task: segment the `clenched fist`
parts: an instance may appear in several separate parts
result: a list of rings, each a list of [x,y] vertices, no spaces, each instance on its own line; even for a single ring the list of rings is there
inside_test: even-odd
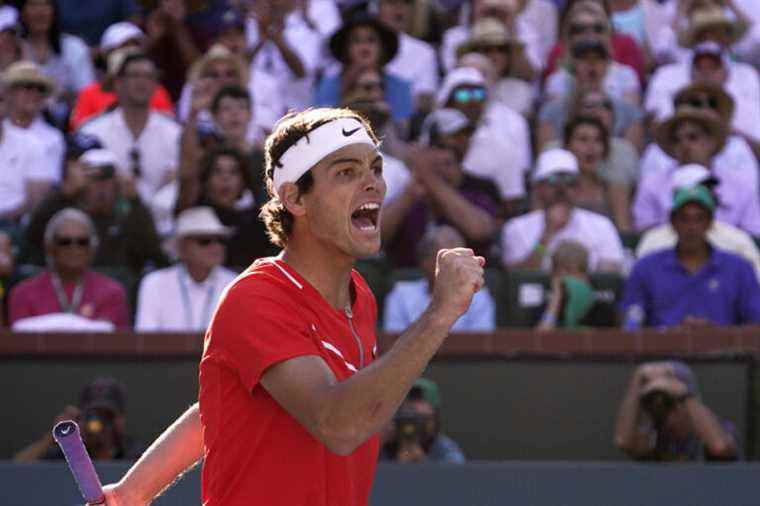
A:
[[[437,254],[435,278],[431,306],[434,311],[452,325],[469,308],[473,295],[484,286],[484,272],[485,258],[475,255],[471,249],[463,248],[455,248],[453,249],[440,249]]]

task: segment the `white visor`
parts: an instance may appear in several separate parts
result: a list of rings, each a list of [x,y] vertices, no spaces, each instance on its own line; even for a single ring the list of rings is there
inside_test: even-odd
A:
[[[274,166],[273,175],[274,189],[278,196],[280,188],[286,182],[295,182],[304,174],[324,158],[334,152],[346,146],[356,144],[367,144],[373,147],[377,146],[363,125],[355,118],[346,117],[331,121],[315,129],[302,137],[279,158],[279,166]]]

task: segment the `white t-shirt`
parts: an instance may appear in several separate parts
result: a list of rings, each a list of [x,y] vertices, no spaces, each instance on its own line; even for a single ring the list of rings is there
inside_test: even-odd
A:
[[[481,120],[470,142],[470,146],[463,162],[464,170],[474,175],[493,180],[505,201],[525,196],[524,174],[532,166],[531,153],[531,139],[528,124],[523,116],[506,106],[496,103],[489,103]]]
[[[59,91],[78,92],[95,80],[95,73],[90,50],[86,43],[81,38],[68,34],[61,34],[60,43],[61,52],[57,55],[52,53],[47,56],[47,60],[43,62],[36,61],[33,57],[33,53],[26,42],[23,46],[23,59],[32,60],[41,65],[43,73],[56,81]]]
[[[19,129],[2,128],[0,132],[0,191],[0,214],[11,212],[21,207],[27,200],[27,183],[31,181],[49,181],[50,175],[41,156],[43,149],[35,137]]]
[[[310,28],[298,12],[293,12],[285,18],[284,39],[292,50],[298,55],[306,75],[302,78],[297,78],[291,71],[274,43],[270,41],[265,43],[255,56],[251,64],[251,69],[267,73],[277,81],[277,87],[285,103],[286,108],[301,110],[312,104],[312,90],[314,82],[314,74],[320,62],[320,53],[323,42],[323,37],[319,32]],[[258,26],[255,19],[248,19],[246,23],[246,36],[249,49],[255,47],[259,42]]]
[[[403,332],[420,317],[429,304],[431,299],[426,278],[416,280],[396,282],[385,300],[383,329],[387,332]],[[495,303],[488,289],[484,287],[481,291],[476,292],[468,309],[455,323],[451,328],[451,332],[492,332],[495,328]]]
[[[542,269],[550,270],[550,255],[563,240],[575,240],[584,245],[589,253],[589,266],[593,272],[601,262],[623,265],[624,257],[623,247],[618,232],[610,219],[598,213],[579,208],[574,208],[568,224],[556,234],[547,247],[547,252]],[[539,209],[510,220],[504,226],[501,233],[502,253],[502,262],[507,266],[522,262],[529,258],[544,231],[545,223],[545,210]]]
[[[386,183],[386,193],[384,203],[387,204],[396,199],[404,190],[411,180],[411,175],[404,162],[383,152],[383,176]]]
[[[54,182],[60,182],[62,178],[62,166],[65,153],[65,142],[64,137],[61,131],[55,128],[38,116],[32,122],[28,128],[24,129],[14,124],[7,118],[3,121],[3,127],[9,130],[15,130],[21,133],[26,133],[34,137],[39,143],[42,149],[40,156],[42,167],[48,174],[47,179]]]
[[[205,331],[223,291],[236,277],[235,273],[221,266],[214,268],[206,280],[200,283],[195,282],[188,274],[182,263],[171,267],[155,271],[145,276],[140,285],[138,295],[135,330],[139,332],[200,332]]]
[[[531,84],[521,79],[507,77],[500,79],[495,83],[490,92],[490,98],[495,102],[500,103],[525,116],[532,114],[534,103],[536,96],[536,90]]]
[[[630,92],[640,92],[640,83],[637,75],[634,69],[627,65],[612,61],[609,66],[603,80],[602,85],[604,92],[609,96],[617,100],[626,101],[625,95]],[[551,74],[548,78],[545,87],[545,93],[548,100],[559,99],[564,99],[573,92],[574,86],[574,77],[565,69],[560,67]]]
[[[387,72],[394,74],[410,82],[414,95],[427,94],[435,94],[439,84],[438,66],[436,53],[432,46],[403,32],[399,34],[399,49],[397,54],[385,68]]]
[[[149,203],[156,191],[171,180],[171,173],[177,169],[179,162],[179,143],[182,127],[172,118],[157,111],[150,111],[148,120],[139,137],[135,139],[127,126],[121,107],[114,110],[100,115],[84,124],[79,131],[98,137],[105,148],[113,152],[117,159],[117,169],[126,174],[132,174],[133,162],[130,153],[134,147],[139,153],[139,163],[141,175],[137,183],[138,191],[144,202]]]
[[[728,77],[724,85],[724,89],[734,100],[735,104],[732,127],[755,140],[760,140],[760,131],[757,127],[757,122],[760,115],[760,79],[756,70],[750,65],[739,62],[728,62]],[[660,121],[672,115],[674,109],[673,100],[678,91],[690,84],[692,80],[690,63],[675,63],[660,67],[651,78],[644,101],[644,107],[647,112],[653,114],[656,119]]]

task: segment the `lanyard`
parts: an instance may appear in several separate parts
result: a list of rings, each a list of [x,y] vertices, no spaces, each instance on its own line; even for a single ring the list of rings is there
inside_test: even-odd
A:
[[[186,326],[188,330],[196,330],[196,324],[193,315],[193,310],[188,287],[189,275],[184,265],[181,265],[177,271],[179,286],[184,308]],[[201,316],[200,329],[205,331],[210,319],[211,307],[213,303],[215,284],[214,282],[215,270],[210,273],[211,281],[206,291],[206,297]]]
[[[61,282],[57,274],[53,273],[52,276],[52,284],[62,312],[67,313],[75,313],[80,304],[83,293],[83,284],[81,278],[77,283],[73,292],[71,301],[69,301]]]

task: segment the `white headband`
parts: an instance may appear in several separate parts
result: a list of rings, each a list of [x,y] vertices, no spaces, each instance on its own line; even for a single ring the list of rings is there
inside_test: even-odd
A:
[[[295,182],[304,174],[325,157],[343,147],[354,144],[368,144],[376,148],[376,144],[362,124],[357,119],[346,117],[331,121],[317,128],[300,138],[296,143],[286,150],[279,160],[279,167],[274,168],[273,175],[274,189],[278,196],[281,185],[287,182]]]

